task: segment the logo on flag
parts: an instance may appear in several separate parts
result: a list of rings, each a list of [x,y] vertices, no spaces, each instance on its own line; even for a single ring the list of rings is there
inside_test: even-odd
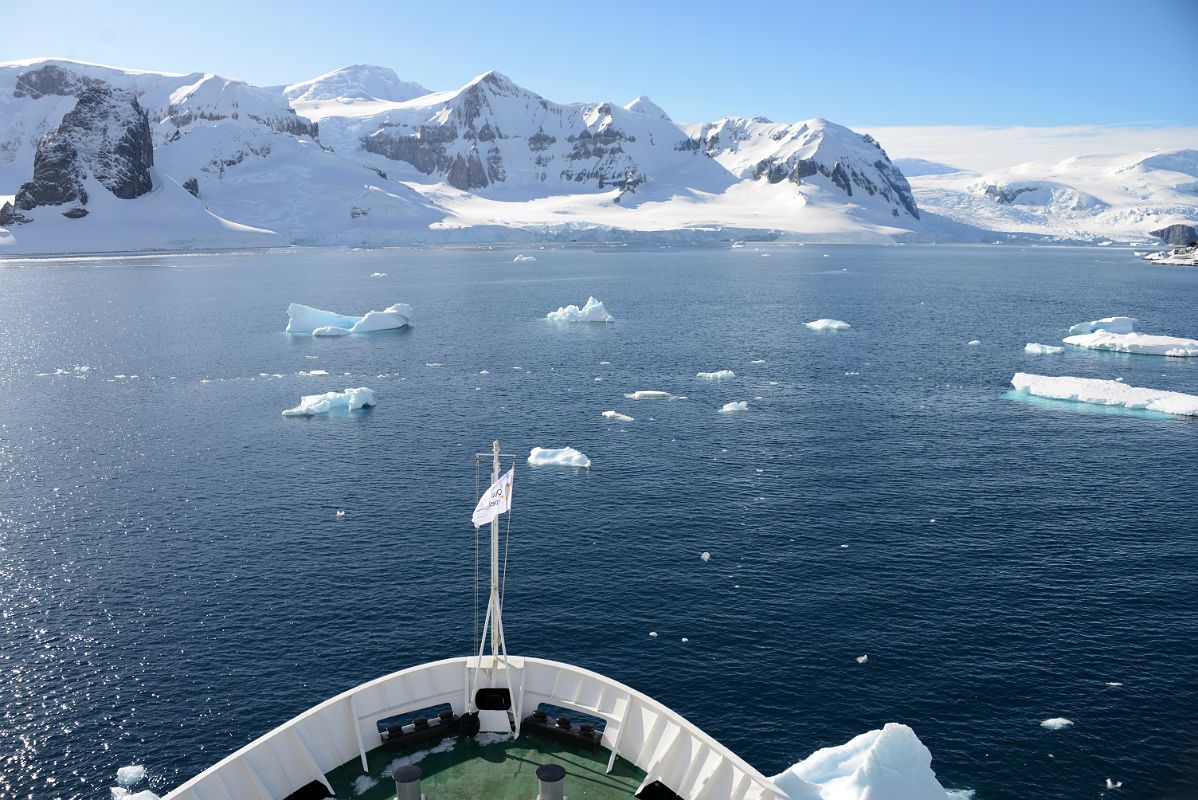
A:
[[[514,468],[501,476],[481,497],[472,515],[472,521],[476,528],[492,521],[499,515],[510,510],[511,505]]]

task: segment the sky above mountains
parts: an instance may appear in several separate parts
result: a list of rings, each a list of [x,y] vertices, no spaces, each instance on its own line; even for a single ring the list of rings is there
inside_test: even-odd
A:
[[[1198,58],[1192,37],[1198,26],[1196,0],[1093,0],[1085,3],[1008,0],[1004,2],[767,2],[739,6],[725,2],[652,3],[611,0],[601,5],[541,2],[355,3],[209,0],[175,4],[62,2],[22,5],[20,13],[6,15],[0,38],[0,59],[57,56],[154,70],[215,72],[261,85],[291,83],[352,63],[376,63],[433,89],[454,87],[489,69],[499,69],[519,83],[557,101],[628,100],[647,93],[679,121],[695,121],[737,115],[789,120],[820,116],[857,126],[922,125],[1198,125],[1198,107],[1192,102]]]

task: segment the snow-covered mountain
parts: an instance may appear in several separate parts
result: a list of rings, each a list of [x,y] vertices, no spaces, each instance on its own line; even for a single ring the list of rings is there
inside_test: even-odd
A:
[[[790,124],[730,117],[709,123],[679,124],[644,95],[623,106],[608,102],[562,104],[551,101],[491,71],[452,91],[432,92],[383,68],[357,64],[285,86],[260,87],[208,73],[178,74],[137,71],[56,59],[0,63],[0,204],[12,200],[0,229],[0,252],[47,252],[153,248],[555,239],[729,239],[748,235],[847,241],[962,238],[974,241],[1004,235],[1039,238],[1147,237],[1149,230],[1197,220],[1195,152],[1183,151],[971,173],[933,162],[907,162],[919,176],[910,182],[875,139],[819,118]],[[93,102],[106,92],[118,108],[143,114],[153,161],[137,172],[148,184],[131,195],[111,189],[107,165],[128,159]],[[65,141],[74,142],[70,170],[50,170]]]

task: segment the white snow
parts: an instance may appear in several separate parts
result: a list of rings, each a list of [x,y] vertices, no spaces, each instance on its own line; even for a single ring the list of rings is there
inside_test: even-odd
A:
[[[730,380],[736,377],[734,371],[726,369],[716,370],[718,371],[704,372],[700,372],[695,375],[699,379],[717,382]]]
[[[298,334],[306,333],[316,335],[341,335],[399,328],[409,324],[413,314],[411,306],[404,303],[397,303],[381,311],[372,310],[362,316],[348,316],[295,303],[291,303],[287,311],[289,320],[285,330],[289,333]],[[336,334],[337,329],[344,333]]]
[[[861,734],[845,744],[821,749],[771,779],[792,800],[946,800],[948,794],[938,781],[931,767],[931,754],[909,726],[898,723],[888,723],[881,729]]]
[[[836,330],[847,330],[852,327],[846,322],[834,319],[823,318],[813,321],[804,323],[805,327],[810,329],[819,331]]]
[[[633,392],[624,394],[625,398],[636,400],[657,399],[670,399],[674,397],[668,392],[656,390],[638,390]]]
[[[720,413],[729,413],[744,412],[748,410],[748,405],[747,401],[735,401],[724,404],[719,410]]]
[[[1049,345],[1038,343],[1027,343],[1024,349],[1026,353],[1033,354],[1059,354],[1064,353],[1065,347]]]
[[[307,416],[325,413],[335,410],[341,410],[350,411],[369,406],[374,406],[376,402],[373,391],[364,387],[348,388],[342,392],[331,391],[322,394],[303,396],[298,406],[283,411],[282,416]]]
[[[623,414],[613,410],[602,411],[603,418],[624,422],[630,422],[635,421],[633,417]]]
[[[549,448],[533,447],[528,458],[528,463],[535,466],[554,465],[587,468],[591,468],[591,459],[572,447],[556,448]]]
[[[120,767],[117,772],[117,782],[121,787],[130,788],[145,779],[146,773],[144,766],[140,765],[131,765]]]
[[[1073,721],[1063,717],[1044,719],[1040,724],[1043,727],[1050,730],[1060,730],[1074,725]]]
[[[547,319],[556,322],[602,322],[607,323],[614,322],[614,318],[607,311],[602,302],[590,296],[582,308],[572,304],[547,313]]]
[[[1198,266],[1198,247],[1192,246],[1184,246],[1163,251],[1150,253],[1143,256],[1144,260],[1149,262],[1166,265],[1183,266]]]
[[[1123,316],[1114,316],[1075,324],[1070,327],[1069,331],[1070,335],[1081,335],[1103,330],[1113,333],[1132,333],[1138,321],[1134,318]]]
[[[1198,395],[1130,386],[1118,381],[1064,376],[1055,377],[1024,373],[1016,373],[1010,382],[1016,391],[1039,397],[1162,412],[1175,415],[1198,416]]]
[[[1198,340],[1178,337],[1131,332],[1127,333],[1115,333],[1104,330],[1099,330],[1093,333],[1069,336],[1063,340],[1067,344],[1085,348],[1148,355],[1155,355],[1173,357],[1198,357]]]
[[[534,262],[537,260],[535,256],[530,256],[522,254],[518,254],[513,260],[514,263],[521,263]]]

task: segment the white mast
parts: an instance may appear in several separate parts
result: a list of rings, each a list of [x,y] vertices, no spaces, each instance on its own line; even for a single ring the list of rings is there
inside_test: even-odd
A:
[[[497,515],[491,522],[491,588],[488,611],[488,615],[491,620],[491,647],[493,656],[499,657],[502,639],[501,610],[499,588],[499,520]],[[499,481],[500,473],[500,445],[498,440],[493,440],[493,462],[492,485]]]

